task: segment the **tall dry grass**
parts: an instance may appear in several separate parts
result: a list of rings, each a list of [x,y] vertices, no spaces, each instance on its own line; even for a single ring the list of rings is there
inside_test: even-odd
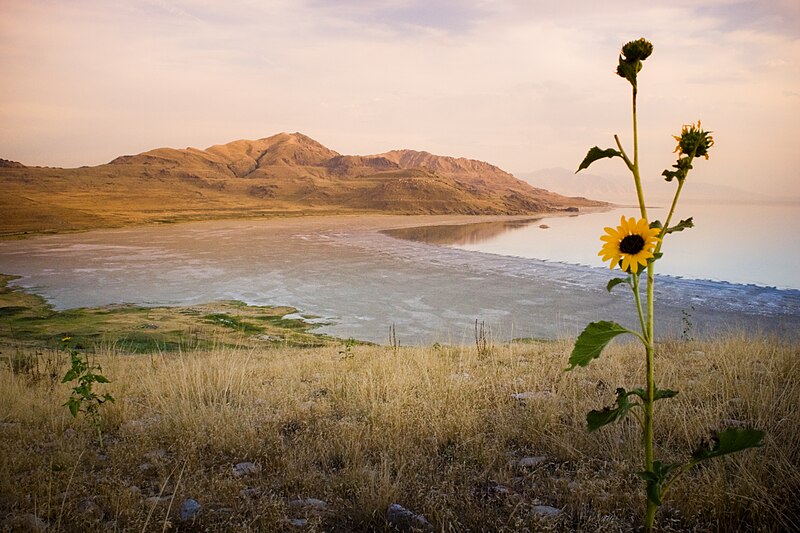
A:
[[[0,511],[6,531],[46,525],[65,531],[133,531],[152,530],[275,531],[293,529],[286,519],[307,518],[307,531],[387,531],[386,508],[395,502],[424,515],[441,531],[628,531],[637,527],[643,504],[637,472],[640,468],[639,433],[632,420],[589,434],[585,427],[585,412],[613,403],[615,386],[639,387],[643,372],[639,345],[615,345],[603,357],[603,363],[569,373],[562,372],[572,343],[566,342],[500,345],[482,355],[473,347],[390,348],[358,346],[344,359],[337,348],[253,350],[226,349],[169,355],[125,356],[109,351],[98,356],[117,402],[104,409],[105,450],[98,449],[89,423],[71,418],[63,405],[70,388],[43,375],[0,369]],[[674,487],[657,519],[662,531],[788,531],[800,528],[795,496],[800,488],[800,372],[797,347],[777,340],[733,334],[709,341],[662,343],[658,363],[659,387],[680,390],[679,397],[657,403],[657,454],[664,460],[680,458],[723,422],[751,425],[767,431],[766,446],[699,467]],[[194,524],[180,523],[178,509],[185,498],[194,498],[203,506]],[[325,511],[292,507],[289,501],[313,497],[329,503]],[[253,461],[260,470],[241,477],[234,474],[235,463]],[[543,455],[547,459],[529,469],[517,465],[518,458]],[[537,512],[537,504],[563,509],[558,518],[546,518]],[[523,392],[537,393],[522,402],[511,395]]]

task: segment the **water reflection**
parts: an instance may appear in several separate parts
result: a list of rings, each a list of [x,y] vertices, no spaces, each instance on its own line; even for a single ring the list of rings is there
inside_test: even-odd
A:
[[[388,230],[382,232],[396,238],[432,244],[443,245],[462,246],[480,243],[510,232],[523,229],[542,221],[542,217],[519,220],[483,222],[468,224],[413,227]]]
[[[793,227],[800,223],[800,205],[742,205],[690,204],[677,211],[675,221],[692,216],[696,227],[670,237],[667,253],[659,263],[658,273],[675,276],[792,289],[800,289],[800,270],[792,266],[800,264],[800,249],[795,238],[774,228]],[[618,225],[620,216],[639,216],[633,208],[616,208],[607,211],[582,214],[578,216],[563,216],[449,226],[410,228],[386,233],[395,237],[465,250],[607,268],[597,255],[603,227]],[[666,218],[666,208],[653,206],[647,212],[653,220]],[[780,261],[767,260],[777,255],[781,257]]]

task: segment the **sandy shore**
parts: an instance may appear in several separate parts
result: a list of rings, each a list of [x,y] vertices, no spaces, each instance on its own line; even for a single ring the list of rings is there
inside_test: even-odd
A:
[[[356,215],[215,221],[106,230],[0,242],[0,272],[22,276],[18,284],[36,291],[62,309],[122,302],[149,305],[184,305],[232,298],[258,305],[288,305],[331,322],[320,331],[340,336],[386,343],[389,327],[394,322],[401,344],[440,342],[471,342],[475,320],[485,321],[496,341],[525,336],[550,338],[578,333],[590,320],[611,319],[635,325],[628,295],[608,294],[604,286],[612,274],[604,269],[470,252],[389,237],[380,230],[426,225],[537,218],[515,217]],[[797,339],[800,323],[800,291],[781,291],[767,288],[661,277],[657,285],[660,332],[679,335],[686,326],[684,311],[690,314],[692,334],[699,335],[730,328],[766,331]]]

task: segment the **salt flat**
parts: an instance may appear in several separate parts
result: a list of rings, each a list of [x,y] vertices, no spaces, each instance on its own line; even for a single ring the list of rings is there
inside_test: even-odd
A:
[[[386,343],[389,326],[394,322],[400,343],[472,342],[475,319],[485,321],[496,341],[522,337],[549,338],[576,334],[591,320],[610,319],[635,326],[630,293],[619,287],[609,295],[605,282],[616,274],[605,269],[458,250],[389,237],[380,230],[435,224],[454,224],[519,217],[434,216],[388,216],[383,215],[279,218],[259,220],[216,221],[95,231],[0,242],[0,272],[22,276],[16,283],[45,297],[59,309],[122,303],[153,305],[182,305],[234,298],[255,305],[288,305],[328,321],[320,332]],[[695,337],[728,328],[765,331],[796,340],[800,326],[800,291],[660,277],[657,282],[657,313],[660,334],[681,335],[686,311]]]

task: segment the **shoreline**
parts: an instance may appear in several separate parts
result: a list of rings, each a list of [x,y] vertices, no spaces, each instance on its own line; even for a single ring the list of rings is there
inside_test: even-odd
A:
[[[379,230],[435,223],[471,223],[480,220],[520,220],[531,216],[407,215],[300,217],[264,220],[206,221],[165,226],[106,229],[86,233],[42,236],[33,239],[0,242],[0,272],[26,276],[22,283],[15,283],[47,298],[58,310],[123,302],[143,306],[185,306],[221,300],[238,300],[254,306],[288,306],[332,323],[314,331],[342,338],[352,337],[372,342],[386,343],[386,331],[394,323],[402,344],[461,343],[471,338],[475,319],[485,320],[496,341],[517,338],[558,338],[573,335],[588,322],[610,316],[632,321],[626,300],[608,294],[604,286],[613,273],[603,269],[472,252],[401,240],[385,235]],[[681,332],[683,311],[690,310],[697,336],[727,328],[772,332],[796,339],[800,330],[800,292],[660,277],[657,311],[662,321],[662,336]]]
[[[188,215],[172,219],[167,216],[161,219],[147,218],[93,226],[44,229],[37,230],[29,229],[7,230],[0,228],[0,242],[22,240],[43,236],[72,234],[106,230],[121,230],[131,228],[151,228],[178,225],[212,222],[286,220],[297,219],[339,217],[493,217],[507,217],[520,218],[544,216],[556,216],[560,213],[571,214],[576,213],[565,208],[554,208],[553,211],[532,212],[523,214],[460,214],[456,213],[444,214],[411,214],[376,211],[327,210],[311,211],[296,210],[250,211],[244,213],[215,215],[210,213],[196,216]],[[576,208],[580,214],[605,210],[617,207],[613,204],[594,206],[584,206]]]

